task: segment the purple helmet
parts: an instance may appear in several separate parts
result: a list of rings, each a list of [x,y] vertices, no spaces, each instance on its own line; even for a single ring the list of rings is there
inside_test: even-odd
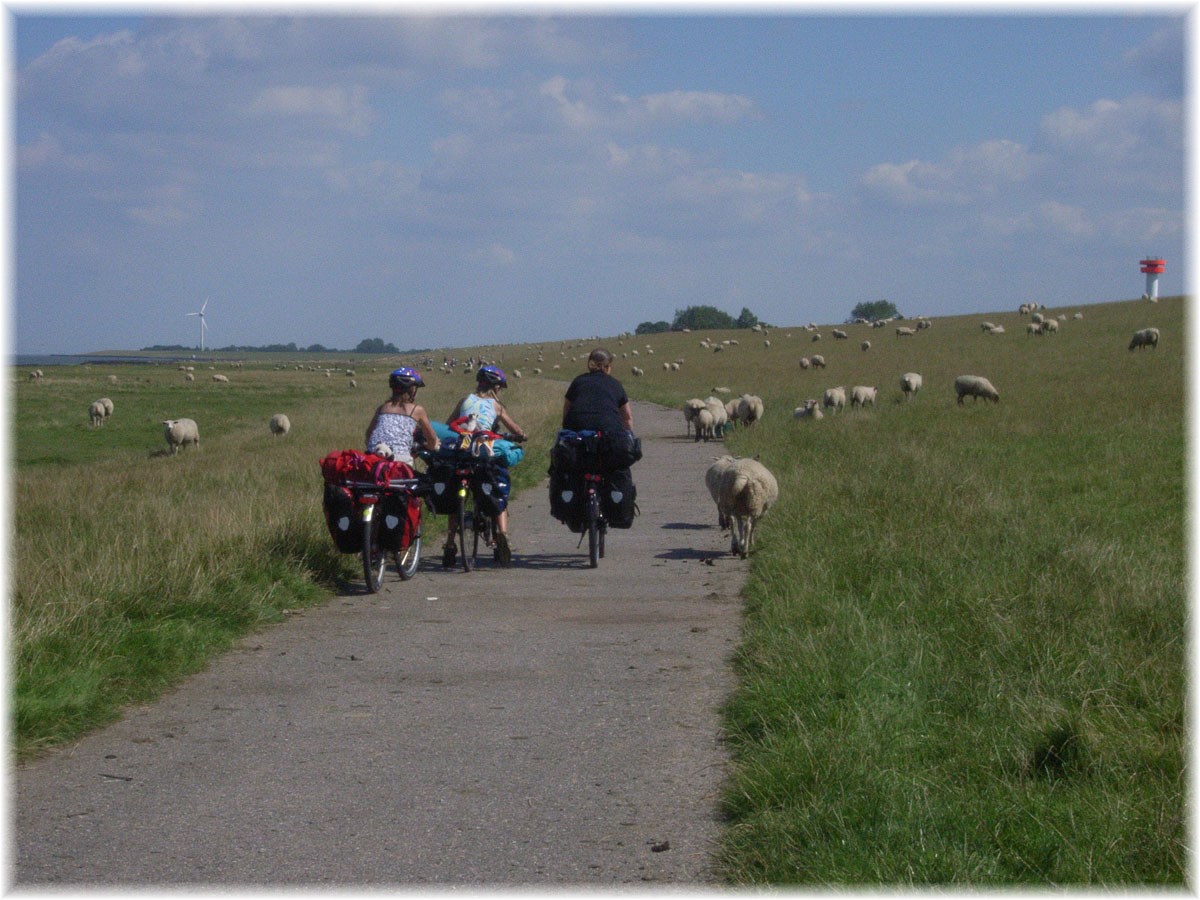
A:
[[[507,387],[507,380],[505,374],[498,366],[486,365],[479,368],[477,375],[477,383],[482,384],[486,384],[492,387]]]
[[[425,385],[420,375],[415,369],[408,367],[401,367],[392,371],[389,376],[389,386],[394,389],[396,388],[421,387]]]

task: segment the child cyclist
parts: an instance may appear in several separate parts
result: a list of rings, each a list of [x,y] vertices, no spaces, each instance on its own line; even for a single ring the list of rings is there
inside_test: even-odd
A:
[[[415,402],[416,391],[425,384],[418,372],[408,367],[400,367],[390,373],[388,382],[392,392],[391,398],[378,407],[366,431],[366,450],[411,465],[413,461],[412,452],[414,436],[419,428],[428,449],[436,450],[440,444],[426,410]]]
[[[504,372],[498,366],[484,365],[477,370],[475,391],[460,400],[448,420],[451,424],[463,419],[473,422],[475,430],[502,430],[513,435],[516,440],[523,441],[526,436],[522,428],[515,422],[499,399],[499,392],[507,387],[507,380]],[[507,566],[511,560],[511,551],[508,539],[508,514],[506,509],[497,516],[497,533],[495,537],[495,558],[500,564]],[[443,566],[449,568],[455,564],[457,552],[455,538],[458,526],[457,515],[450,515],[448,525],[446,542],[443,552]]]

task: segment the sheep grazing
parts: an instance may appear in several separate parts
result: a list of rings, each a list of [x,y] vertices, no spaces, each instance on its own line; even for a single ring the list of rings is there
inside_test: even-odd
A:
[[[1160,334],[1158,328],[1147,328],[1135,332],[1132,338],[1128,348],[1131,351],[1137,348],[1151,347],[1157,350]]]
[[[831,333],[836,340],[843,340],[848,339],[848,335],[845,331],[838,329],[833,329]]]
[[[708,406],[704,406],[695,412],[692,421],[695,431],[695,435],[694,440],[698,442],[702,439],[706,442],[715,437],[715,418],[712,410]]]
[[[861,350],[865,352],[870,350],[871,344],[869,340],[865,340],[861,342]]]
[[[750,394],[744,394],[737,402],[737,419],[743,426],[748,426],[761,419],[764,411],[763,401],[760,397]]]
[[[212,374],[212,381],[219,383],[229,383],[228,377],[223,374],[219,373]]]
[[[717,396],[711,396],[705,399],[706,408],[711,412],[713,418],[712,431],[712,436],[716,436],[723,433],[728,422],[729,418],[728,412],[724,403]]]
[[[809,399],[805,401],[804,405],[795,409],[793,415],[796,420],[809,418],[814,419],[822,419],[824,415],[816,399]]]
[[[641,377],[645,374],[643,369],[639,367],[632,367],[632,372],[633,376],[637,377]]]
[[[177,454],[182,446],[186,444],[192,444],[198,447],[199,443],[198,427],[196,422],[188,417],[175,420],[163,420],[164,434],[169,449],[172,454]]]
[[[844,409],[846,404],[846,396],[844,386],[837,387],[828,389],[824,392],[822,405],[826,408],[832,408],[835,412],[840,409]]]
[[[1059,321],[1055,319],[1046,319],[1042,324],[1043,333],[1048,334],[1056,334],[1059,329]]]
[[[1037,323],[1031,322],[1026,325],[1027,336],[1043,335],[1043,327],[1042,323]]]
[[[799,361],[799,366],[802,370],[806,370],[810,368],[811,362],[808,357],[802,357]]]
[[[811,364],[813,368],[826,368],[826,362],[823,356],[819,355],[813,355],[810,360]]]
[[[913,372],[902,374],[900,381],[900,388],[906,400],[910,399],[914,395],[921,390],[923,380],[920,374]]]
[[[720,509],[720,486],[723,472],[734,463],[735,457],[728,455],[716,457],[705,474],[705,482],[714,503],[718,505],[718,526],[723,530],[730,526]]]
[[[965,396],[972,396],[976,401],[980,398],[998,403],[1000,398],[999,393],[988,379],[981,376],[969,375],[961,375],[956,378],[955,383],[958,404],[962,406]]]
[[[719,517],[726,521],[732,532],[731,551],[745,559],[751,551],[755,524],[777,500],[779,492],[777,480],[767,468],[757,461],[749,458],[736,458],[721,472],[717,504]]]
[[[290,421],[287,415],[280,413],[272,416],[269,422],[269,429],[272,434],[278,437],[288,434],[291,426]]]
[[[914,336],[916,332],[915,328],[904,326],[900,326],[896,328],[896,336]]]
[[[851,407],[863,407],[874,404],[877,394],[877,387],[856,385],[851,390]]]

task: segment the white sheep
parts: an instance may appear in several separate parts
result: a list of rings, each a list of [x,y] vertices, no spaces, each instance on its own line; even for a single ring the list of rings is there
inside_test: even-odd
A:
[[[90,406],[88,412],[89,422],[92,427],[99,427],[103,424],[107,414],[104,404],[100,400],[96,400]]]
[[[846,396],[844,386],[837,387],[828,389],[823,393],[823,406],[826,408],[833,408],[835,412],[840,409],[844,409],[846,404]]]
[[[1047,319],[1042,323],[1043,332],[1046,334],[1056,334],[1059,329],[1059,321],[1055,319]]]
[[[635,366],[632,369],[632,374],[636,377],[641,377],[645,375],[644,370],[639,367]]]
[[[982,398],[998,403],[1000,398],[999,393],[988,379],[981,376],[971,375],[961,375],[956,378],[955,383],[958,405],[963,404],[965,396],[971,396],[976,400]]]
[[[113,402],[110,398],[102,397],[97,402],[103,405],[105,409],[105,418],[109,417],[113,414],[114,408]]]
[[[289,433],[291,425],[288,416],[281,413],[277,413],[272,416],[269,422],[269,429],[272,434],[278,437],[283,436]]]
[[[831,333],[836,340],[843,340],[848,339],[848,335],[845,331],[838,329],[833,329]]]
[[[813,368],[826,368],[826,362],[823,356],[819,355],[813,355],[810,360],[811,364]]]
[[[162,420],[165,438],[169,449],[172,454],[177,454],[181,446],[188,444],[193,444],[198,447],[199,443],[199,436],[197,423],[188,417],[175,420]]]
[[[723,530],[730,526],[720,509],[720,486],[723,472],[734,463],[735,457],[728,455],[719,457],[715,457],[714,461],[706,471],[705,476],[705,482],[714,503],[718,505],[718,526]]]
[[[216,373],[211,376],[213,382],[224,383],[229,383],[228,377],[220,373]]]
[[[690,436],[696,415],[700,410],[705,408],[704,401],[697,398],[692,398],[686,402],[683,409],[685,421],[686,434]]]
[[[811,362],[808,357],[802,357],[799,361],[799,366],[802,370],[806,370],[810,368]]]
[[[898,326],[896,329],[896,336],[914,336],[916,332],[915,328],[904,326]]]
[[[1128,347],[1131,351],[1137,348],[1151,347],[1157,350],[1160,334],[1158,328],[1147,328],[1135,332]]]
[[[715,434],[715,418],[712,409],[707,406],[705,406],[695,412],[692,423],[695,429],[695,441],[699,441],[702,439],[706,442],[713,438]]]
[[[713,419],[712,432],[714,436],[722,434],[729,418],[724,402],[715,396],[711,396],[705,399],[706,406],[712,414]]]
[[[1031,322],[1026,325],[1027,336],[1043,335],[1043,327],[1042,323],[1037,323]]]
[[[737,419],[743,426],[748,426],[761,419],[764,412],[764,407],[762,399],[756,395],[744,394],[737,402]]]
[[[861,342],[861,350],[865,352],[870,350],[871,344],[869,340],[865,340]]]
[[[809,399],[805,401],[804,405],[795,409],[793,415],[795,419],[803,419],[807,418],[816,419],[822,419],[824,415],[816,399]]]
[[[921,390],[923,383],[922,376],[918,373],[910,372],[902,375],[900,381],[901,390],[906,400]]]
[[[877,394],[877,387],[873,386],[867,386],[857,385],[852,387],[851,392],[851,407],[855,406],[862,407],[874,404]]]
[[[749,458],[737,458],[721,472],[717,504],[719,518],[724,518],[732,532],[731,552],[746,558],[751,550],[755,525],[777,500],[779,492],[777,480],[767,468],[757,461]]]

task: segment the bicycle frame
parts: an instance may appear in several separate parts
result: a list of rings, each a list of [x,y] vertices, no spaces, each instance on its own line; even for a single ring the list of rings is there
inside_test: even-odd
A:
[[[375,506],[388,494],[399,493],[406,495],[410,502],[420,494],[421,479],[416,478],[390,479],[386,484],[358,481],[345,482],[344,486],[350,489],[357,514],[363,529],[363,548],[361,552],[365,582],[369,593],[376,593],[381,587],[386,566],[387,552],[378,547],[374,519]],[[393,552],[398,572],[402,580],[408,580],[415,572],[419,561],[420,549],[420,525],[408,548],[401,552]]]

